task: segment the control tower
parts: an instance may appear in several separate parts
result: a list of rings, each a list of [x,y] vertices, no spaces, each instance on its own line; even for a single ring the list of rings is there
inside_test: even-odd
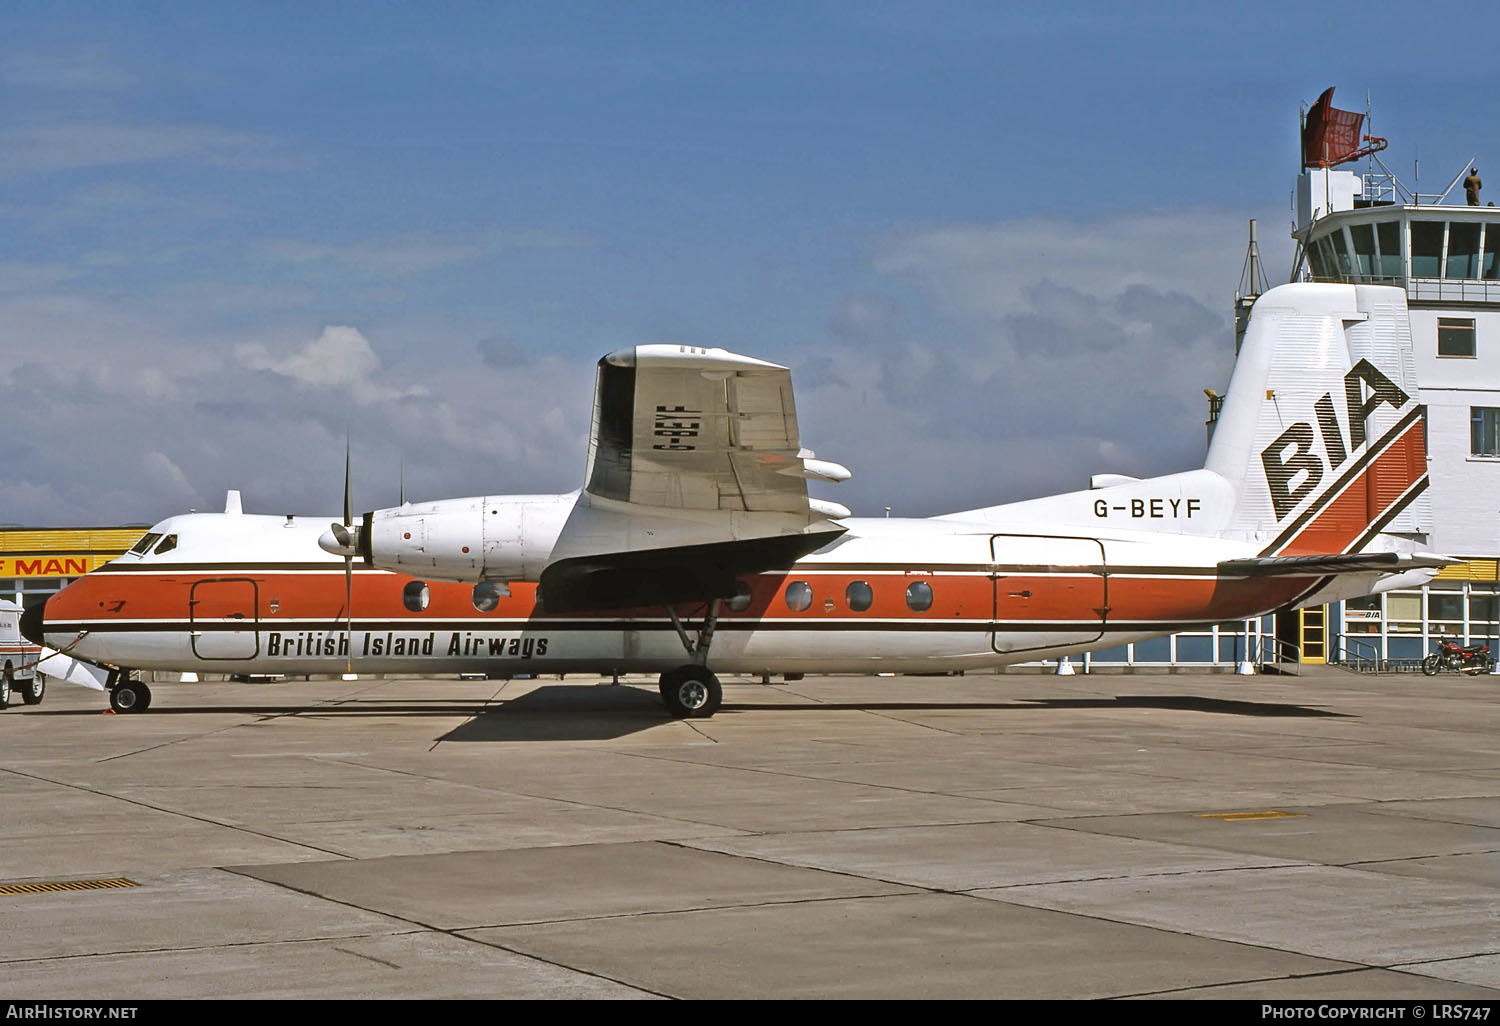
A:
[[[1378,156],[1386,141],[1360,132],[1366,115],[1333,109],[1331,88],[1304,114],[1302,168],[1297,180],[1293,234],[1298,246],[1291,280],[1392,284],[1406,289],[1420,397],[1425,406],[1431,488],[1429,506],[1396,529],[1426,537],[1435,551],[1467,561],[1447,569],[1427,588],[1352,601],[1329,611],[1327,657],[1356,663],[1369,656],[1398,664],[1422,656],[1439,636],[1496,642],[1500,581],[1496,560],[1500,550],[1500,209],[1481,198],[1477,158],[1464,163],[1442,193],[1424,194],[1405,187]],[[1494,195],[1500,199],[1500,167],[1496,167]]]

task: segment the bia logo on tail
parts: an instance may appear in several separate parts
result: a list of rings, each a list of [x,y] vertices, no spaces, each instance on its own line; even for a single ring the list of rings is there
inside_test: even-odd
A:
[[[1326,393],[1313,404],[1318,428],[1327,454],[1327,471],[1336,472],[1366,441],[1366,421],[1384,403],[1400,411],[1410,400],[1410,396],[1366,360],[1362,359],[1343,377],[1350,443],[1346,446],[1331,392]],[[1314,425],[1308,422],[1298,422],[1289,427],[1260,454],[1277,521],[1283,520],[1322,481],[1325,471],[1324,458],[1314,450]],[[1369,396],[1362,398],[1361,382],[1369,387]],[[1291,481],[1305,470],[1305,475],[1294,488]]]

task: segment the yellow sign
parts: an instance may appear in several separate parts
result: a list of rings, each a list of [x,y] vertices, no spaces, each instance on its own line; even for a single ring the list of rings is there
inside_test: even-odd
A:
[[[105,560],[86,554],[46,554],[33,556],[0,557],[0,578],[49,578],[82,576],[98,565],[102,565]]]

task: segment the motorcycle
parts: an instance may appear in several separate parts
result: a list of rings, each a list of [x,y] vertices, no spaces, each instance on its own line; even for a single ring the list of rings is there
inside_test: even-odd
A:
[[[1422,661],[1421,668],[1424,675],[1434,675],[1445,669],[1472,674],[1489,672],[1495,664],[1488,642],[1463,646],[1456,639],[1444,638],[1435,642],[1439,650],[1426,656]]]

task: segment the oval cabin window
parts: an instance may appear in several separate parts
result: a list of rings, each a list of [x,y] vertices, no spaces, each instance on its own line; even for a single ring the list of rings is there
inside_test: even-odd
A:
[[[472,592],[472,604],[477,611],[484,612],[491,612],[498,606],[501,595],[496,585],[487,581],[476,584]]]
[[[796,613],[808,609],[812,601],[812,590],[809,584],[803,581],[795,581],[787,585],[785,593],[785,601],[788,608]]]
[[[929,584],[922,581],[911,583],[906,590],[906,603],[911,611],[926,611],[933,605],[933,590]]]
[[[845,595],[847,604],[851,611],[860,612],[868,610],[873,603],[873,592],[871,586],[866,581],[855,581],[848,584]]]
[[[430,600],[430,590],[424,581],[411,581],[404,586],[402,596],[403,603],[406,609],[413,612],[422,612],[427,608]]]

